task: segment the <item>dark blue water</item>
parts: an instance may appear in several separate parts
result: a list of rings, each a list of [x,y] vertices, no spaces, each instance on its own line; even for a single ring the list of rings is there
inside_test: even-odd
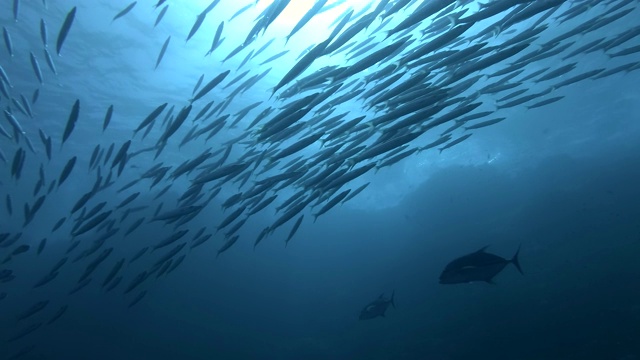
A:
[[[256,142],[262,127],[244,130],[269,105],[280,110],[309,91],[288,99],[268,96],[306,47],[322,42],[331,32],[329,25],[351,6],[355,11],[376,9],[378,1],[336,1],[337,7],[315,17],[285,44],[284,39],[313,2],[291,1],[282,14],[237,56],[221,61],[245,39],[255,20],[272,2],[262,0],[230,22],[233,13],[251,2],[219,1],[192,38],[184,43],[194,21],[210,1],[170,2],[166,15],[156,28],[156,1],[138,1],[131,11],[113,22],[113,18],[129,1],[19,1],[18,21],[14,19],[14,0],[0,2],[0,23],[11,35],[13,56],[1,40],[0,64],[11,79],[10,96],[20,102],[21,93],[31,104],[33,117],[21,113],[13,101],[0,94],[0,106],[16,117],[26,133],[16,141],[0,135],[0,149],[6,158],[0,171],[0,234],[8,234],[0,243],[0,270],[10,270],[15,277],[0,284],[0,358],[43,359],[539,359],[639,359],[640,309],[640,217],[639,72],[631,70],[550,90],[566,98],[541,108],[513,107],[498,110],[498,99],[510,92],[476,95],[497,77],[486,76],[513,64],[507,60],[473,74],[483,76],[459,96],[483,101],[477,111],[493,111],[507,120],[474,131],[472,137],[450,149],[421,151],[391,166],[367,172],[336,192],[321,188],[309,190],[332,195],[370,183],[363,192],[312,221],[325,202],[304,208],[302,225],[285,247],[285,242],[298,215],[253,247],[258,234],[284,213],[273,210],[300,189],[298,182],[266,195],[279,194],[275,202],[248,219],[238,230],[239,241],[218,256],[229,227],[216,232],[216,228],[238,205],[223,211],[220,204],[239,191],[247,192],[255,181],[287,171],[283,166],[261,173],[267,161],[251,171],[247,185],[240,187],[240,176],[203,187],[202,212],[182,226],[150,221],[160,203],[164,212],[179,207],[179,200],[202,169],[173,180],[164,176],[155,187],[149,177],[123,191],[118,190],[157,164],[174,168],[207,150],[224,152],[229,141],[249,132],[247,138],[235,141],[225,165],[272,147],[281,150],[317,128],[311,126],[280,143]],[[576,42],[562,54],[526,64],[523,74],[576,62],[576,68],[557,82],[594,69],[610,69],[640,60],[640,52],[617,57],[606,55],[639,45],[639,36],[612,50],[583,53],[564,61],[561,57],[592,40],[618,38],[626,31],[637,31],[638,1],[566,1],[547,21],[548,27],[529,47],[536,49],[549,39],[602,16],[613,6],[632,10],[620,20],[560,43]],[[438,284],[438,276],[450,261],[483,248],[508,260],[518,251],[524,276],[511,263],[489,283]],[[161,113],[147,137],[131,133],[158,105],[175,106],[174,115],[187,105],[201,73],[206,82],[227,69],[232,71],[222,84],[193,104],[193,112],[155,159],[155,147],[164,130]],[[98,228],[74,237],[72,227],[83,210],[70,214],[77,200],[112,170],[112,182],[94,194],[85,211],[104,201],[115,233],[91,255],[81,256],[107,230]],[[242,81],[271,68],[267,76],[234,98],[223,112],[197,124],[191,120],[208,101],[225,102],[235,87],[220,88],[247,69],[249,73]],[[90,169],[91,154],[97,144],[105,151],[113,143],[115,152],[130,139],[129,157],[120,177],[108,161]],[[201,128],[223,114],[231,114],[223,129],[206,143],[202,137],[177,146],[193,126]],[[379,297],[388,298],[394,292],[394,303],[381,318],[358,320],[362,308]],[[368,122],[389,109],[367,111],[358,99],[335,106],[334,115],[349,110],[348,120],[363,114]],[[187,243],[170,261],[185,260],[168,274],[158,275],[157,260],[180,243]],[[140,249],[154,246],[178,229],[189,230],[183,239],[129,262]],[[76,5],[78,11],[59,57],[56,53],[56,38],[66,15]],[[325,66],[354,64],[342,53],[318,59],[299,79]],[[535,23],[539,14],[488,40],[495,47]],[[108,292],[102,284],[119,259],[125,259],[121,283]],[[380,48],[398,40],[370,32],[382,22],[377,18],[373,26],[354,37],[355,44],[375,35]],[[80,102],[80,116],[68,140],[60,145],[74,101]],[[49,50],[55,62],[57,75],[46,65],[39,20],[46,22]],[[106,249],[110,254],[90,273],[88,286],[70,295],[87,269]],[[78,159],[68,179],[48,193],[49,187],[73,155]],[[279,167],[298,156],[307,163],[323,149],[319,142],[280,162]],[[589,3],[593,8],[562,24],[555,15]],[[437,139],[449,123],[425,133],[409,146],[422,146]],[[220,21],[225,21],[222,44],[211,56],[205,57]],[[405,20],[421,2],[415,2],[393,16],[387,30]],[[530,94],[550,89],[551,83],[527,81],[520,85]],[[64,257],[69,258],[49,284],[33,288]],[[18,149],[26,152],[21,177],[11,174]],[[471,37],[505,14],[476,23],[465,36]],[[228,126],[244,107],[263,101],[234,127]],[[244,57],[274,39],[264,52],[237,70]],[[26,215],[40,196],[46,199],[31,222],[25,225]],[[195,234],[203,227],[211,239],[190,250]],[[38,301],[49,301],[44,308],[20,320],[16,320]],[[30,62],[30,51],[38,60],[44,78],[41,85]],[[39,131],[52,138],[52,157],[49,161]],[[168,36],[172,37],[159,67],[154,70],[159,50]],[[379,63],[353,77],[360,81],[386,65]],[[150,272],[141,285],[125,294],[136,275]],[[110,104],[114,107],[112,122],[103,132],[103,119]],[[0,123],[11,137],[14,128],[3,113]],[[123,233],[142,216],[146,221],[128,236]],[[289,54],[261,66],[266,58],[288,49]],[[475,1],[462,6],[471,14],[479,10]],[[125,198],[140,193],[128,206],[116,208]],[[59,308],[67,306],[63,316],[48,324]],[[13,341],[16,335],[37,324],[39,328]],[[211,202],[204,202],[218,185],[221,189]],[[347,133],[339,142],[349,143],[357,134]],[[41,171],[45,179],[42,189],[35,192]],[[384,130],[374,128],[368,146]],[[54,232],[53,227],[62,216],[68,219]],[[25,253],[14,253],[19,245],[30,245]],[[421,22],[419,29],[435,21],[433,16]],[[170,189],[156,200],[159,191],[170,184]],[[43,238],[48,239],[40,254],[37,249]],[[329,91],[326,83],[312,91]],[[439,69],[445,76],[456,68]],[[203,163],[214,164],[220,154]],[[467,133],[459,128],[453,138]],[[150,147],[153,151],[130,155]],[[36,88],[40,98],[31,101]]]

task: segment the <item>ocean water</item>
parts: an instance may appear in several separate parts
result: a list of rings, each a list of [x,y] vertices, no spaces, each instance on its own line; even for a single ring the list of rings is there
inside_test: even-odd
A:
[[[477,1],[450,2],[416,24],[405,47],[345,79],[335,76],[287,96],[287,90],[327,66],[350,67],[377,50],[400,43],[403,33],[386,38],[386,33],[418,12],[426,2],[414,1],[384,19],[396,1],[332,0],[298,32],[284,41],[314,1],[216,1],[193,36],[186,40],[197,18],[212,3],[208,0],[168,1],[154,9],[155,1],[138,1],[129,12],[114,20],[130,1],[2,0],[0,4],[0,65],[11,83],[2,80],[9,97],[0,92],[2,169],[0,179],[0,359],[524,359],[640,359],[640,262],[640,118],[640,29],[638,1],[555,1],[556,5],[484,37],[482,31],[519,12],[525,14],[541,2],[495,0],[490,4],[508,4],[502,12],[478,21],[463,34],[428,53],[434,55],[486,42],[491,51],[454,63],[404,64],[402,59],[484,9]],[[372,97],[336,103],[339,96],[375,86],[396,73],[408,72],[387,90],[417,76],[420,69],[431,73],[416,86],[449,91],[441,100],[451,105],[407,128],[424,133],[406,144],[408,150],[431,143],[464,114],[434,128],[425,125],[470,103],[481,103],[472,113],[490,113],[463,126],[501,117],[506,119],[484,128],[453,130],[452,137],[435,148],[418,151],[388,167],[374,168],[339,186],[302,185],[304,178],[336,164],[332,160],[364,134],[363,149],[335,168],[345,172],[385,161],[385,153],[367,159],[362,154],[390,132],[402,117],[374,126],[374,120],[398,108],[391,100],[369,108]],[[511,262],[489,282],[439,284],[439,275],[452,260],[483,248],[509,261],[517,252],[524,275]],[[273,91],[307,48],[323,43],[349,8],[354,13],[344,30],[373,13],[373,21],[336,50],[319,58],[292,81]],[[306,125],[280,139],[262,138],[276,115],[308,106],[294,101],[314,93],[327,94],[337,84],[344,85],[295,123]],[[362,129],[346,131],[332,142],[317,141],[278,161],[278,152],[314,133],[326,139],[337,126],[322,121],[347,111],[338,125],[363,115]],[[290,210],[275,209],[300,190],[310,203],[254,246],[257,236]],[[456,81],[449,80],[476,62],[516,44],[529,44],[522,52],[481,68]],[[190,203],[178,200],[204,176],[231,164],[248,164],[239,172],[207,182]],[[395,299],[383,317],[359,321],[361,310],[381,296]],[[193,127],[198,131],[228,113],[228,120],[208,141],[205,134],[179,145]],[[194,108],[158,154],[161,138],[178,113],[191,104]],[[370,183],[362,192],[314,219],[321,209],[340,193]],[[212,155],[187,174],[172,179],[172,171],[208,150]],[[228,70],[228,76],[200,99],[192,101],[200,75],[203,85]],[[199,206],[194,217],[178,216],[152,221],[162,203],[161,214],[191,205]],[[540,97],[507,108],[501,98],[520,89],[522,96],[544,92]],[[166,103],[147,136],[133,132],[154,109]],[[598,73],[564,87],[559,83],[600,68],[600,74],[627,64],[625,70],[598,79]],[[278,183],[247,197],[259,182],[284,173],[296,181]],[[246,36],[280,4],[284,10],[253,39]],[[82,216],[104,202],[92,217],[106,216],[98,225],[79,235],[77,228],[92,221]],[[193,120],[209,101],[226,106],[206,119]],[[60,30],[73,7],[76,11],[65,41],[57,46]],[[352,59],[349,50],[367,40],[379,45]],[[520,83],[512,88],[491,93],[485,87],[522,70],[500,85]],[[312,163],[323,150],[340,143],[343,147],[325,161]],[[574,69],[545,81],[533,81],[572,62]],[[120,175],[113,158],[130,140]],[[566,46],[560,53],[516,62],[531,51],[541,54]],[[232,97],[243,82],[270,69],[263,78]],[[399,66],[376,82],[366,80],[390,64]],[[223,28],[220,45],[206,57],[221,21]],[[246,196],[224,211],[221,204],[240,191]],[[586,24],[580,32],[549,45],[547,41]],[[508,43],[533,27],[547,26],[538,34]],[[224,219],[245,205],[241,216],[217,231]],[[258,202],[279,195],[262,210],[247,216]],[[74,156],[76,160],[68,177],[58,186],[64,168]],[[556,95],[564,98],[533,109],[527,107]],[[80,115],[70,131],[69,118],[77,101]],[[439,152],[443,145],[470,133],[472,137]],[[251,122],[270,106],[275,110],[249,129]],[[187,234],[166,245],[157,245],[180,230]],[[90,193],[92,198],[72,213],[81,196]],[[572,51],[599,39],[594,50]],[[264,51],[242,64],[246,57],[268,43]],[[504,75],[491,76],[515,64],[522,65]],[[105,115],[111,105],[114,113],[103,131]],[[43,50],[50,52],[56,71],[49,67]],[[246,70],[246,76],[230,87],[222,88]],[[194,247],[197,232],[210,239]],[[597,48],[628,36],[628,40],[616,46]],[[156,68],[159,52],[170,36],[166,51]],[[236,56],[224,59],[243,42],[245,46]],[[302,214],[301,224],[290,240],[286,240]],[[30,54],[36,59],[42,75],[40,82]],[[100,159],[95,165],[91,155],[98,145]],[[154,27],[158,14],[168,5],[164,18]],[[428,28],[444,18],[448,22],[441,28]],[[263,64],[266,59],[287,50],[283,56]],[[478,76],[467,88],[455,87]],[[257,103],[242,119],[238,113]],[[549,67],[533,79],[521,79]],[[51,138],[50,160],[47,155],[47,137]],[[24,134],[8,119],[13,115]],[[253,4],[230,21],[239,9]],[[224,235],[246,217],[232,234]],[[104,156],[113,143],[109,161]]]

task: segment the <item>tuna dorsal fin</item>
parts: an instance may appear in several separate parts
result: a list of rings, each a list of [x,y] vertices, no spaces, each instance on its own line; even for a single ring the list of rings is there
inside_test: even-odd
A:
[[[476,253],[480,253],[485,252],[485,250],[490,246],[488,245],[487,245],[483,247],[477,251],[476,252]]]

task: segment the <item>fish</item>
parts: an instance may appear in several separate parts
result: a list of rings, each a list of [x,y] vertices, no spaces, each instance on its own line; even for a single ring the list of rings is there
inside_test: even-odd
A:
[[[375,300],[366,305],[361,311],[359,316],[359,320],[367,320],[372,319],[378,317],[385,317],[386,309],[391,305],[396,308],[394,301],[395,290],[393,291],[391,297],[388,299],[384,297],[384,294],[382,294]]]
[[[506,119],[506,117],[499,117],[501,118],[497,118],[489,120],[488,120],[478,123],[465,127],[463,128],[466,130],[470,130],[477,129],[489,126],[500,122]]]
[[[111,291],[112,290],[119,285],[123,278],[123,276],[118,276],[113,280],[105,290],[107,292]]]
[[[137,2],[138,1],[135,1],[131,3],[126,7],[118,13],[113,17],[112,22],[124,16],[128,13],[136,6]]]
[[[137,133],[137,132],[146,127],[154,121],[164,110],[168,104],[169,103],[164,103],[155,108],[138,126],[134,131],[134,137]]]
[[[130,292],[140,285],[145,280],[146,280],[148,276],[148,271],[144,271],[140,273],[134,278],[132,280],[126,288],[124,292],[124,294],[126,294]]]
[[[158,25],[165,15],[168,9],[169,5],[167,5],[163,7],[163,8],[160,12],[156,18],[155,22],[154,23],[154,27],[156,27]]]
[[[442,147],[438,149],[440,153],[445,150],[454,146],[460,143],[469,138],[472,134],[467,134],[453,140]]]
[[[41,19],[40,22],[40,34],[42,43],[44,47],[48,47],[48,38],[47,27],[45,22],[44,19]]]
[[[7,342],[13,342],[18,340],[34,332],[39,329],[42,325],[42,324],[43,323],[39,322],[28,326],[24,328],[17,332],[8,339]]]
[[[148,247],[144,247],[136,253],[130,258],[129,263],[131,263],[143,256],[147,251],[150,248]]]
[[[205,95],[226,78],[230,72],[230,70],[227,70],[219,74],[206,84],[193,98],[189,100],[192,103],[197,100],[201,98]]]
[[[10,56],[11,57],[15,56],[14,55],[13,50],[13,46],[10,34],[6,27],[4,25],[3,27],[3,34],[5,45]]]
[[[56,52],[60,57],[61,50],[70,30],[76,15],[76,7],[74,6],[67,14],[58,34],[56,44]]]
[[[33,288],[37,288],[46,285],[57,277],[59,273],[56,269],[44,275],[39,281],[34,284]]]
[[[72,171],[75,165],[78,156],[74,156],[70,159],[69,159],[62,171],[58,181],[57,186],[60,187],[68,177]]]
[[[137,198],[140,194],[140,192],[135,192],[126,198],[119,204],[116,206],[116,210],[119,209],[123,208],[129,204]]]
[[[32,316],[41,311],[49,304],[49,300],[45,300],[43,301],[39,301],[34,304],[26,310],[18,315],[17,318],[18,321],[26,319]]]
[[[80,105],[80,101],[76,100],[73,106],[70,114],[66,124],[62,139],[61,146],[62,146],[69,137],[71,134],[74,128],[79,116]]]
[[[68,305],[64,305],[60,307],[47,323],[47,325],[50,325],[57,321],[67,310],[68,309]]]
[[[43,78],[41,70],[37,60],[35,56],[31,51],[30,54],[30,59],[33,70],[38,80],[41,85],[43,84]]]
[[[116,262],[107,276],[103,282],[102,285],[103,288],[111,282],[116,276],[124,264],[125,260],[125,258],[121,258],[120,260]]]
[[[158,147],[160,151],[163,149],[166,144],[168,139],[175,133],[184,122],[189,115],[192,109],[192,105],[190,104],[182,108],[173,121],[167,127],[164,132],[160,137],[157,142],[156,147]]]
[[[18,22],[19,11],[20,5],[20,0],[13,0],[13,13],[14,21],[17,22]]]
[[[111,169],[113,169],[116,165],[127,162],[127,152],[131,144],[131,140],[127,140],[120,148],[114,157],[114,158],[111,165]]]
[[[74,294],[78,292],[88,285],[91,282],[92,278],[86,278],[84,279],[78,283],[77,282],[76,286],[67,294],[70,295]]]
[[[252,3],[250,3],[241,8],[237,11],[230,17],[228,21],[231,21],[243,13],[250,8],[256,5]]]
[[[205,57],[211,55],[215,49],[217,49],[221,43],[221,38],[224,27],[224,21],[221,21],[217,29],[213,39],[211,47],[205,55]],[[198,80],[200,82],[203,80]],[[201,78],[204,76],[204,73]],[[195,94],[195,90],[194,88],[194,92]]]
[[[158,67],[163,58],[168,46],[171,39],[171,36],[168,36],[164,43],[158,56],[156,62],[154,70]]]
[[[187,42],[193,37],[200,27],[206,17],[206,13],[200,13],[196,18],[196,19],[187,37],[185,42]]]
[[[290,38],[307,24],[313,17],[319,13],[322,8],[326,4],[328,0],[317,0],[313,5],[298,22],[288,35],[286,36],[285,41],[285,45]]]
[[[286,240],[285,241],[285,248],[288,244],[288,243],[293,237],[297,231],[302,222],[304,218],[304,215],[301,215],[297,220],[291,230]]]
[[[228,250],[232,245],[236,243],[239,238],[239,235],[235,235],[231,238],[217,251],[216,258],[222,253]]]
[[[74,237],[85,233],[91,230],[102,223],[105,220],[111,215],[112,211],[110,209],[109,211],[105,211],[91,219],[77,230],[72,232],[72,234]]]
[[[158,249],[162,248],[171,244],[177,241],[187,234],[189,230],[181,230],[171,235],[159,242],[153,247],[152,252]]]
[[[57,75],[57,71],[55,65],[55,64],[50,54],[46,48],[42,51],[44,51],[45,59],[49,68],[55,74],[53,75]]]
[[[521,274],[524,274],[521,268],[518,257],[520,249],[518,249],[512,259],[508,260],[496,255],[485,252],[487,245],[479,250],[470,254],[457,258],[446,265],[439,279],[440,284],[449,284],[468,283],[478,281],[483,281],[489,283],[493,283],[493,278],[505,268],[509,264],[513,264]]]
[[[113,113],[114,106],[112,105],[111,104],[108,108],[103,121],[103,126],[102,131],[104,132],[107,128],[110,123]]]
[[[40,242],[38,247],[37,250],[37,255],[40,255],[44,249],[46,245],[47,241],[47,238],[43,238]]]
[[[128,308],[130,308],[132,307],[141,301],[147,293],[147,290],[144,290],[141,292],[129,303]]]

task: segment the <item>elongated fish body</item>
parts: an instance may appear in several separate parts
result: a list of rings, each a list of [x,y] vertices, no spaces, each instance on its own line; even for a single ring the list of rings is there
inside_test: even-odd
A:
[[[80,101],[76,100],[73,106],[70,114],[66,124],[62,139],[61,146],[62,146],[67,139],[68,139],[72,132],[78,119],[79,115],[80,105]]]
[[[158,243],[153,247],[152,251],[162,248],[171,244],[177,241],[187,234],[189,230],[181,230],[171,235]]]
[[[168,46],[171,39],[171,36],[168,36],[164,43],[158,56],[157,59],[154,70],[155,68],[156,70],[162,60],[166,51]]]
[[[209,50],[204,56],[208,56],[216,50],[221,43],[221,36],[223,31],[224,25],[224,21],[221,21],[219,25],[214,36],[214,39],[212,40],[212,44]],[[195,94],[195,89],[194,92]]]
[[[288,244],[288,243],[293,237],[296,233],[304,218],[304,215],[301,215],[294,224],[285,242],[285,248]]]
[[[43,46],[48,47],[48,36],[46,24],[43,18],[40,21],[40,33],[41,39]]]
[[[216,257],[217,257],[222,253],[228,250],[231,246],[235,244],[239,238],[239,235],[235,235],[227,241],[217,252]]]
[[[165,5],[158,15],[155,21],[154,26],[155,27],[158,25],[165,15],[168,9],[169,5]]]
[[[67,37],[72,25],[75,18],[76,10],[75,5],[69,12],[66,16],[58,34],[56,44],[56,51],[58,55],[60,55],[62,47]]]
[[[226,78],[230,72],[230,70],[227,70],[219,74],[205,85],[189,102],[193,102],[201,98],[205,95]]]
[[[130,308],[132,307],[141,301],[147,293],[147,290],[144,290],[138,294],[129,304],[128,307]]]
[[[116,14],[112,20],[112,22],[122,17],[128,13],[134,8],[137,3],[137,1],[134,1],[122,10],[117,14]]]
[[[50,325],[57,321],[67,310],[68,309],[68,305],[64,305],[60,307],[47,323],[47,325]]]
[[[32,305],[32,306],[22,313],[18,315],[17,319],[19,320],[23,320],[34,315],[42,310],[48,305],[49,301],[45,300],[46,301],[40,301]]]
[[[196,18],[196,20],[192,26],[192,27],[187,37],[185,42],[188,42],[195,34],[198,30],[202,24],[206,16],[206,13],[200,13]]]
[[[13,51],[13,46],[10,34],[8,30],[3,25],[3,34],[5,45],[10,56],[12,57],[14,56]]]
[[[41,70],[38,62],[36,58],[32,52],[30,52],[30,59],[33,70],[37,78],[41,85],[43,84],[43,78]]]
[[[140,285],[145,280],[147,279],[148,275],[147,271],[142,271],[144,272],[140,273],[133,279],[132,280],[127,287],[124,292],[126,294],[130,292]]]
[[[112,105],[111,104],[108,108],[103,121],[103,126],[102,130],[103,132],[106,130],[110,123],[113,113],[114,106]]]
[[[55,65],[55,64],[50,54],[46,48],[44,50],[45,59],[47,63],[48,66],[53,73],[57,75],[57,71]]]
[[[139,125],[134,131],[134,137],[137,132],[146,127],[154,121],[164,110],[168,104],[169,103],[164,103],[152,111]]]
[[[58,181],[57,186],[60,187],[68,177],[73,169],[75,165],[77,158],[78,157],[74,156],[71,159],[70,158],[62,171]]]
[[[28,327],[24,328],[17,332],[6,341],[8,342],[13,342],[18,340],[34,332],[39,329],[42,325],[42,324],[43,323],[39,322],[28,326]]]

